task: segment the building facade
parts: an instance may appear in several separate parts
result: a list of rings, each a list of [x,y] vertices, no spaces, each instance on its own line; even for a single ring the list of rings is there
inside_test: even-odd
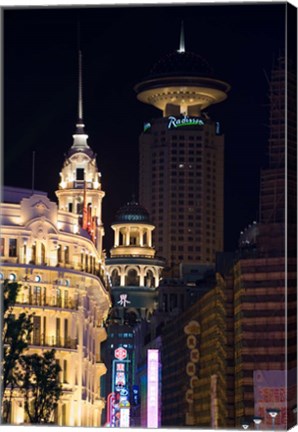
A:
[[[204,111],[208,106],[225,100],[230,88],[228,84],[215,78],[207,62],[198,55],[185,51],[183,40],[178,51],[170,54],[155,64],[147,77],[134,88],[140,101],[154,106],[162,112],[162,116],[153,119],[146,123],[140,137],[139,194],[140,203],[147,208],[156,227],[154,241],[158,254],[165,257],[169,274],[178,276],[179,263],[215,263],[215,251],[223,251],[223,214],[224,154],[224,137],[221,132],[219,123],[212,120]]]
[[[54,348],[62,371],[60,378],[63,385],[63,393],[60,399],[58,409],[53,420],[56,424],[71,426],[100,426],[101,412],[105,403],[99,398],[99,377],[107,371],[101,359],[101,342],[107,337],[103,324],[109,311],[110,297],[105,284],[105,269],[100,262],[102,258],[90,237],[79,228],[79,216],[58,210],[56,203],[50,201],[44,193],[37,192],[32,195],[31,191],[6,187],[4,191],[4,201],[1,205],[2,220],[1,225],[1,279],[18,282],[21,287],[14,310],[15,315],[25,312],[34,313],[33,328],[29,345],[29,353],[39,353]],[[23,400],[17,390],[12,401],[10,424],[21,424],[29,420],[25,416]],[[82,252],[88,260],[81,261]],[[77,228],[80,232],[73,233]]]
[[[235,346],[235,408],[236,426],[240,425],[243,418],[250,418],[256,415],[263,417],[263,427],[270,427],[272,420],[265,409],[276,408],[280,410],[275,420],[276,427],[280,429],[289,428],[297,422],[293,410],[297,403],[297,366],[296,353],[297,331],[297,294],[296,285],[297,272],[296,247],[297,231],[296,208],[297,204],[296,159],[297,151],[295,118],[296,106],[295,69],[289,58],[279,57],[273,66],[269,88],[270,107],[269,124],[269,166],[261,171],[260,194],[260,223],[255,222],[242,232],[240,239],[240,252],[233,269],[234,276]]]
[[[79,119],[77,123],[72,145],[65,159],[57,192],[58,204],[51,202],[43,192],[11,188],[4,188],[3,199],[1,206],[1,278],[20,283],[20,290],[14,312],[17,315],[25,311],[33,314],[33,327],[28,353],[39,353],[54,348],[56,353],[56,358],[62,370],[60,378],[63,386],[63,391],[53,419],[54,423],[65,426],[100,426],[102,410],[105,404],[100,395],[100,377],[106,373],[106,366],[102,363],[101,344],[107,337],[103,323],[107,318],[111,303],[110,295],[107,288],[107,275],[102,248],[103,227],[101,213],[102,199],[104,195],[94,153],[88,145],[82,117],[82,97],[80,84],[79,101]],[[13,395],[10,423],[19,424],[28,422],[24,410],[24,402],[16,389]]]

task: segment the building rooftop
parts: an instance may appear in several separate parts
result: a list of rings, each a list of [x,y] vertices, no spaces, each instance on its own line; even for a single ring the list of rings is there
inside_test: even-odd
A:
[[[30,198],[33,194],[36,195],[42,195],[47,196],[47,193],[42,191],[29,189],[15,187],[5,186],[2,188],[1,195],[1,201],[5,203],[10,203],[19,204],[23,198]]]
[[[138,203],[136,201],[132,200],[133,201],[129,202],[120,208],[116,214],[115,219],[115,223],[150,223],[150,219],[148,211],[142,206]]]
[[[213,75],[213,71],[207,61],[197,54],[190,52],[179,52],[175,51],[168,54],[155,63],[146,79],[150,78],[176,76],[189,76],[212,77]]]

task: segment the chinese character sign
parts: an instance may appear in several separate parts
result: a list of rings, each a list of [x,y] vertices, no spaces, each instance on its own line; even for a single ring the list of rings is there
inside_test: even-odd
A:
[[[254,389],[255,411],[255,415],[263,417],[263,426],[270,428],[272,423],[272,419],[266,410],[269,408],[276,408],[280,410],[279,414],[275,417],[275,424],[277,429],[287,429],[287,407],[286,384],[286,372],[283,370],[256,370],[254,373]]]
[[[159,358],[159,351],[150,349],[147,352],[147,370],[148,375],[147,384],[148,382],[147,389],[147,428],[158,428],[158,408],[159,410],[158,401],[159,401],[158,388],[159,383],[158,380]]]
[[[121,306],[125,307],[129,304],[131,303],[127,298],[127,294],[120,294],[120,300],[116,303],[119,304]]]

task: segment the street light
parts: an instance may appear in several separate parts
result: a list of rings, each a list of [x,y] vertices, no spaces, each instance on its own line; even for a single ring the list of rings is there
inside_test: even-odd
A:
[[[246,430],[248,429],[250,424],[248,420],[247,419],[243,419],[241,423],[242,428],[245,430]]]
[[[254,422],[256,426],[257,431],[259,429],[259,425],[260,425],[263,419],[263,418],[258,416],[254,416],[253,419]]]
[[[267,413],[271,416],[272,420],[272,428],[274,432],[275,429],[275,417],[279,414],[280,410],[281,409],[273,408],[269,408],[265,410],[267,411]]]

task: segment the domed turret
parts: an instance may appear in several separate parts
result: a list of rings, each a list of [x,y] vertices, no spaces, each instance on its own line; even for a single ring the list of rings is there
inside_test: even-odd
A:
[[[112,292],[114,306],[113,317],[118,316],[118,319],[123,319],[127,313],[133,313],[137,319],[148,319],[155,308],[157,299],[157,289],[159,282],[161,271],[164,266],[164,260],[155,257],[155,250],[152,245],[152,232],[155,227],[150,221],[150,216],[146,209],[133,199],[118,210],[115,217],[115,221],[112,226],[114,233],[114,246],[110,252],[111,257],[106,260],[106,265],[111,276]]]
[[[152,247],[152,232],[155,228],[150,219],[149,214],[146,209],[134,200],[133,200],[120,208],[116,214],[115,221],[112,226],[112,228],[115,232],[114,242],[114,246],[111,251],[111,257],[118,256],[143,256],[152,258],[155,254],[155,250]]]
[[[56,192],[58,198],[59,210],[79,215],[80,226],[77,227],[77,233],[82,229],[88,233],[91,239],[96,245],[100,252],[102,249],[102,241],[104,234],[104,230],[102,222],[102,200],[105,194],[101,187],[101,175],[97,168],[96,155],[87,143],[88,136],[85,132],[85,127],[83,119],[82,80],[82,63],[81,52],[79,52],[79,77],[78,100],[78,120],[76,126],[76,130],[73,136],[73,143],[67,154],[60,174],[61,178],[59,188]]]

